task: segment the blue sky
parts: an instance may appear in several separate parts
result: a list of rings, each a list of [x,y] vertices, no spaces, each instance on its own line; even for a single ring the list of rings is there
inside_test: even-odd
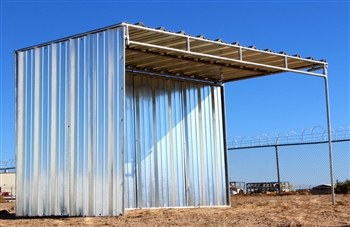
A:
[[[332,127],[336,128],[340,126],[346,127],[350,126],[349,55],[349,31],[350,27],[349,12],[349,1],[15,1],[2,1],[0,7],[0,45],[1,51],[0,62],[0,160],[14,158],[14,127],[14,50],[103,27],[122,22],[136,23],[141,22],[150,27],[163,27],[167,30],[175,32],[182,30],[191,35],[203,35],[209,39],[221,39],[226,42],[238,42],[244,46],[254,45],[259,49],[270,49],[275,52],[283,51],[291,55],[298,54],[304,57],[312,57],[317,60],[326,59],[329,64],[329,85]],[[327,128],[326,116],[324,80],[320,78],[296,74],[287,73],[262,78],[247,80],[226,84],[226,98],[227,132],[228,136],[251,136],[265,133],[294,131],[301,133],[303,129],[318,126]]]

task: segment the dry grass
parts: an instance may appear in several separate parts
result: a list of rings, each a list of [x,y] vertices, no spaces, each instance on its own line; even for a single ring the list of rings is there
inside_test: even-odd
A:
[[[126,216],[120,217],[94,217],[44,218],[0,219],[0,226],[26,226],[30,225],[45,226],[100,226],[104,225],[109,226],[350,226],[350,194],[346,195],[336,195],[336,205],[332,205],[330,195],[286,195],[282,196],[274,195],[260,195],[240,195],[231,196],[231,206],[226,208],[199,208],[173,209],[139,209],[126,211]],[[13,214],[14,203],[0,203],[0,210],[5,210]]]

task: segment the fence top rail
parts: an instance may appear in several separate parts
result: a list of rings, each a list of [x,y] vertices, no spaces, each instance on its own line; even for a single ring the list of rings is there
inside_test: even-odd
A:
[[[233,147],[229,147],[228,150],[248,149],[255,148],[263,148],[272,147],[281,146],[279,147],[286,146],[292,146],[305,145],[320,144],[324,144],[329,142],[327,141],[319,141],[317,142],[309,142],[291,143],[287,144],[269,145],[259,145],[251,146]],[[342,142],[350,142],[350,137],[349,139],[334,140],[330,141],[333,143]]]

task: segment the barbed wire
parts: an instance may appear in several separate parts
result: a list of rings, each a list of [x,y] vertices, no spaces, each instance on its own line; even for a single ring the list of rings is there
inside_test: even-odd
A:
[[[227,144],[229,148],[247,147],[254,146],[277,145],[285,144],[302,143],[315,142],[328,141],[328,130],[320,126],[314,126],[316,127],[302,129],[301,135],[294,131],[276,133],[272,132],[271,133],[252,136],[245,136],[243,137],[239,136],[227,137]],[[337,140],[350,139],[350,126],[346,128],[341,126],[331,130],[332,140]]]
[[[276,133],[272,132],[271,133],[252,136],[245,136],[243,137],[239,136],[227,137],[227,144],[229,148],[233,148],[255,146],[261,146],[268,145],[302,143],[313,142],[328,141],[328,130],[320,126],[316,126],[312,128],[304,128],[300,134],[294,131]],[[350,139],[350,126],[346,128],[341,126],[331,130],[332,134],[332,140],[337,140]],[[7,159],[5,160],[0,160],[0,169],[15,168],[15,159]]]
[[[3,160],[0,160],[0,169],[14,168],[15,166],[15,159],[7,159]]]

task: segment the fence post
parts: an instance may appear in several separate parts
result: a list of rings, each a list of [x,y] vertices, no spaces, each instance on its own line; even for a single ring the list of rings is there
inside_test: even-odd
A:
[[[277,172],[278,180],[278,190],[280,196],[281,194],[281,187],[280,176],[279,161],[278,146],[279,138],[278,138],[275,145],[276,157]]]

